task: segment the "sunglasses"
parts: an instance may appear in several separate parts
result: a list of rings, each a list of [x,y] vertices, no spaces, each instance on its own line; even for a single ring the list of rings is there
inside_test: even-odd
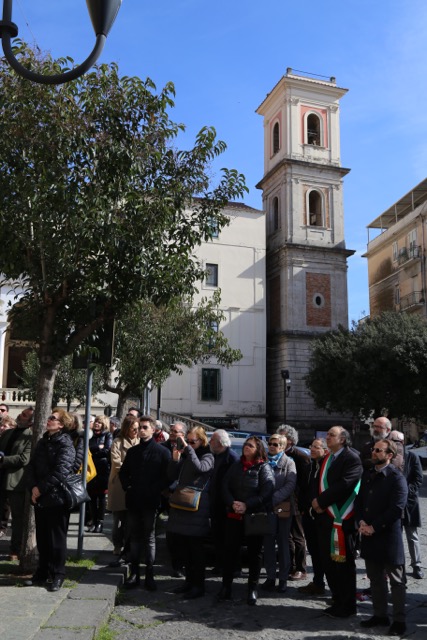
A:
[[[247,447],[255,449],[256,447],[256,445],[249,443],[245,443],[244,446]]]
[[[53,421],[59,421],[59,420],[56,416],[52,415],[48,417],[48,420]]]
[[[186,441],[190,444],[195,444],[201,439],[197,439],[193,440],[188,440]]]
[[[268,446],[280,447],[278,446],[280,446],[280,443],[276,442],[268,442]]]
[[[7,409],[3,408],[0,408],[0,412],[7,412]]]
[[[387,450],[385,449],[381,449],[377,447],[372,448],[372,451],[375,452],[382,452],[387,453]]]

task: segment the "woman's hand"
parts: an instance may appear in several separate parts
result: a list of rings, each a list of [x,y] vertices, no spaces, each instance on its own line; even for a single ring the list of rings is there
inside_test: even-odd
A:
[[[246,508],[246,503],[238,501],[234,501],[232,505],[233,511],[237,514],[243,515],[246,511],[247,507]]]
[[[179,462],[181,455],[181,451],[180,451],[176,448],[172,450],[172,457],[173,461]]]
[[[33,486],[31,500],[33,504],[36,504],[37,499],[41,496],[40,490],[39,490],[37,486],[35,486],[34,488]]]

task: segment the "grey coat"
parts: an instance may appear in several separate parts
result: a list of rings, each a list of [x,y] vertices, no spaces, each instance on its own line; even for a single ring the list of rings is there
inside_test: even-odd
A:
[[[210,510],[208,484],[214,467],[214,458],[208,447],[200,447],[195,451],[191,446],[187,446],[183,451],[179,462],[169,461],[168,475],[171,482],[178,481],[180,486],[194,486],[203,489],[198,509],[195,513],[174,508],[170,508],[167,530],[173,533],[189,536],[203,537],[209,534],[210,528]]]
[[[273,508],[282,501],[289,500],[291,501],[291,514],[294,515],[295,511],[294,491],[295,492],[297,478],[296,467],[294,460],[283,453],[277,465],[272,468],[275,478],[275,488],[272,499]]]

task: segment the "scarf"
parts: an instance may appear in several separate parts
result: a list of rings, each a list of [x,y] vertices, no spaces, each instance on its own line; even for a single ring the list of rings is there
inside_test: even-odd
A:
[[[252,460],[247,460],[242,454],[241,459],[240,458],[243,467],[243,471],[245,472],[253,466],[257,465],[258,464],[262,464],[264,461],[260,458]]]
[[[331,532],[330,549],[330,555],[332,560],[336,562],[346,562],[346,553],[345,540],[342,528],[343,521],[348,519],[354,514],[354,500],[360,488],[360,479],[357,484],[344,504],[340,509],[336,504],[329,505],[326,510],[329,516],[333,518],[333,524]],[[329,453],[323,460],[321,468],[319,481],[320,493],[326,490],[329,486],[327,478],[328,473],[332,460],[332,455]]]
[[[279,461],[282,457],[284,452],[283,451],[273,455],[268,454],[268,462],[270,466],[274,469],[277,465]]]

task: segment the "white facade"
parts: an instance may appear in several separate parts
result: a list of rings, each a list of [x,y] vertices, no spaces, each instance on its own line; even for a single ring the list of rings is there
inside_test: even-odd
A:
[[[231,347],[241,349],[243,358],[228,369],[213,362],[201,364],[185,369],[183,375],[172,374],[162,387],[161,406],[163,411],[191,417],[216,426],[234,426],[243,430],[265,430],[265,370],[266,348],[266,311],[264,290],[265,278],[265,222],[263,212],[238,203],[230,203],[225,212],[230,218],[230,224],[219,233],[219,237],[202,245],[197,253],[204,265],[217,265],[217,286],[202,282],[195,303],[217,288],[221,289],[221,308],[227,318],[220,327]],[[206,394],[206,387],[202,377],[211,376],[214,384],[219,383],[219,387]],[[152,396],[152,408],[156,407],[157,393],[154,389]],[[216,396],[215,399],[206,399],[206,395]]]

